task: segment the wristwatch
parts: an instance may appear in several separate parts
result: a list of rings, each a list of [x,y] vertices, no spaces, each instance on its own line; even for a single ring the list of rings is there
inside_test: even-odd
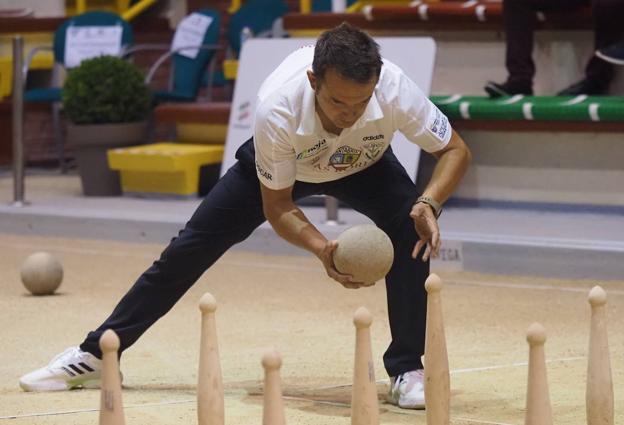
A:
[[[431,197],[425,196],[421,196],[417,198],[416,203],[424,203],[430,206],[431,207],[436,218],[438,218],[440,215],[442,211],[442,205],[434,199]]]

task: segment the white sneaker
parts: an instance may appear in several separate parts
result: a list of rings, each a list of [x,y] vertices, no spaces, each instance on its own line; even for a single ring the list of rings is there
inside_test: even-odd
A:
[[[100,384],[101,360],[89,353],[83,351],[78,347],[70,347],[62,353],[58,355],[46,366],[29,373],[21,377],[19,381],[20,387],[25,391],[57,391],[68,390],[76,388],[99,388]]]
[[[397,405],[402,408],[409,409],[425,409],[424,382],[424,370],[420,369],[415,371],[406,372],[390,379],[390,391],[388,395],[387,400],[390,404]]]

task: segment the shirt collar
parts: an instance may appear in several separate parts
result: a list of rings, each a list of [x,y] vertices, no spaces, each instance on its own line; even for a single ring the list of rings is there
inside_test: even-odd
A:
[[[306,77],[303,81],[304,86],[303,89],[302,105],[299,125],[296,131],[297,135],[311,135],[315,133],[316,123],[315,100],[315,93],[310,85],[309,81]]]
[[[320,126],[320,120],[316,119],[315,100],[315,92],[311,87],[307,78],[304,81],[300,121],[296,133],[298,135],[304,136],[319,133],[316,127],[318,121]],[[384,117],[383,112],[376,96],[376,90],[375,90],[364,112],[350,129],[358,129],[364,127],[368,122],[378,120]]]

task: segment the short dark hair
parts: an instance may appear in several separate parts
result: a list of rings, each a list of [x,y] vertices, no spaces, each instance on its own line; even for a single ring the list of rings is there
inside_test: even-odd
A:
[[[342,24],[321,34],[316,43],[312,67],[313,71],[320,83],[323,79],[328,69],[334,69],[344,78],[363,84],[370,82],[373,77],[378,78],[381,72],[382,62],[379,50],[379,45],[365,32],[343,21]]]

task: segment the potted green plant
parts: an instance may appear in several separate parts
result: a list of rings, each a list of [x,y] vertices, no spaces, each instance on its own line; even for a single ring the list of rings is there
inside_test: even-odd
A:
[[[108,168],[106,151],[112,148],[143,144],[147,135],[147,119],[151,104],[151,94],[140,71],[132,64],[120,58],[111,56],[102,56],[86,60],[70,71],[64,84],[62,100],[65,114],[68,119],[67,132],[68,147],[74,151],[84,195],[89,196],[116,196],[121,194],[121,186],[118,172]]]

